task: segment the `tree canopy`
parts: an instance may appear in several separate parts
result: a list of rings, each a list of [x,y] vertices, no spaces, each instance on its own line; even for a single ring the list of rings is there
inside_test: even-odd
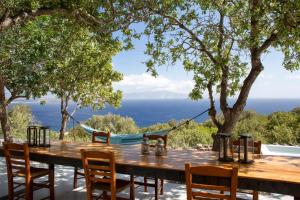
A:
[[[86,61],[79,61],[86,66],[88,64],[94,67],[90,72],[94,70],[96,66],[95,62],[101,62],[104,66],[101,75],[108,75],[109,79],[99,77],[89,84],[82,85],[81,89],[75,86],[81,93],[74,94],[73,98],[79,101],[79,95],[86,97],[80,99],[82,104],[95,103],[95,98],[90,98],[88,94],[83,92],[88,89],[98,93],[94,96],[106,95],[108,101],[99,100],[97,105],[101,105],[105,102],[109,101],[114,104],[118,104],[120,93],[111,94],[109,98],[107,94],[113,89],[109,85],[112,81],[120,79],[120,75],[110,69],[110,58],[108,58],[108,54],[114,55],[120,48],[118,41],[123,40],[122,49],[127,49],[131,47],[129,36],[127,28],[133,21],[131,14],[114,12],[114,6],[111,2],[95,1],[80,1],[58,0],[51,1],[35,0],[23,0],[13,1],[9,0],[0,2],[0,29],[1,39],[0,66],[1,70],[0,79],[0,117],[2,130],[6,139],[6,134],[10,130],[7,121],[7,105],[15,99],[22,97],[38,97],[46,93],[51,87],[54,93],[53,85],[44,84],[48,77],[50,68],[47,68],[48,72],[44,70],[44,65],[50,66],[56,64],[62,64],[63,55],[56,51],[49,52],[55,48],[54,44],[62,50],[63,39],[67,39],[61,34],[59,39],[58,35],[55,42],[51,37],[55,34],[60,35],[58,23],[49,23],[49,29],[45,32],[41,32],[47,20],[47,16],[58,16],[63,22],[64,18],[69,23],[64,23],[64,33],[71,31],[73,34],[78,27],[82,28],[80,33],[83,37],[83,28],[85,28],[85,39],[91,38],[89,45],[81,44],[77,43],[78,47],[74,48],[78,53],[79,49],[88,48],[88,55],[79,55],[73,59],[73,64],[81,59],[79,57],[86,57]],[[101,47],[104,51],[98,51],[103,55],[103,59],[100,59],[100,54],[97,54],[98,58],[92,64],[92,58]],[[124,32],[124,37],[120,38],[116,37],[112,38],[114,32],[119,31]],[[99,87],[94,87],[96,82],[107,85],[100,90]],[[96,70],[94,75],[99,75],[101,70]],[[69,58],[73,52],[71,47],[69,51]],[[86,81],[88,73],[83,76]],[[92,35],[87,34],[88,30]],[[66,58],[66,62],[71,61]],[[71,63],[67,64],[70,68]],[[56,61],[50,55],[55,57]],[[7,89],[9,94],[5,93]],[[63,73],[62,67],[60,72]],[[66,48],[70,47],[66,44]]]
[[[224,0],[208,1],[204,0],[196,1],[186,1],[182,0],[174,1],[165,0],[157,1],[142,1],[136,0],[131,4],[143,18],[146,25],[145,34],[149,36],[146,53],[151,57],[147,64],[148,70],[157,76],[156,67],[167,64],[171,65],[177,62],[182,62],[186,70],[194,73],[195,86],[189,97],[193,99],[201,99],[206,91],[210,100],[210,116],[220,132],[231,132],[246,104],[247,99],[252,86],[264,67],[261,57],[274,49],[284,54],[283,67],[290,71],[299,70],[300,58],[300,51],[299,47],[300,39],[300,1],[254,0],[248,1],[240,0],[232,1]],[[224,121],[219,121],[216,117],[215,98],[220,100],[220,108],[224,116]],[[236,100],[231,107],[227,98],[236,96]]]

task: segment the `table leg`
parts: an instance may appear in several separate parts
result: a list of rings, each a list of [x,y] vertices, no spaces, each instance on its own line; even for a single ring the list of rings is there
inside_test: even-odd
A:
[[[51,170],[51,173],[49,175],[49,179],[50,189],[49,187],[50,193],[50,199],[53,200],[55,199],[55,190],[54,186],[55,182],[55,169],[54,164],[49,164],[49,170]]]
[[[158,178],[155,178],[155,188],[154,186],[155,192],[155,200],[158,200],[158,193],[159,195],[158,186]]]
[[[135,188],[134,179],[134,175],[130,175],[130,200],[134,200],[135,198]]]

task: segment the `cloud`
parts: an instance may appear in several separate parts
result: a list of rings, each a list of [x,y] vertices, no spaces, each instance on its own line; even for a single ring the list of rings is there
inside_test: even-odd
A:
[[[124,94],[129,93],[141,93],[148,92],[146,93],[159,92],[166,92],[173,93],[182,94],[187,96],[188,94],[192,89],[195,83],[191,80],[172,80],[167,78],[163,76],[154,77],[148,74],[144,73],[141,74],[133,74],[125,76],[123,80],[121,82],[114,84],[115,88],[122,90]]]

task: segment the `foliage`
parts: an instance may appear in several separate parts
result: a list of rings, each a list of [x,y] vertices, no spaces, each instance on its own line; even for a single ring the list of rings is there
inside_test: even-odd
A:
[[[0,41],[0,60],[1,64],[0,65],[1,75],[5,81],[5,85],[6,89],[10,92],[10,98],[8,98],[8,104],[15,99],[21,97],[29,98],[31,96],[35,97],[40,96],[44,94],[48,91],[48,88],[44,81],[45,77],[45,72],[40,66],[46,54],[46,50],[49,43],[45,41],[41,41],[43,37],[39,38],[41,43],[36,43],[37,38],[38,36],[33,34],[35,33],[30,27],[22,29],[17,26],[7,30],[0,33],[1,40]]]
[[[50,71],[45,71],[44,64],[55,65],[63,64],[70,66],[74,65],[78,71],[81,67],[95,67],[95,63],[105,66],[104,74],[112,79],[92,79],[91,84],[86,84],[81,87],[81,91],[89,90],[93,92],[97,91],[97,102],[96,106],[102,107],[106,101],[110,102],[114,105],[117,105],[120,97],[120,92],[112,93],[110,85],[112,81],[120,79],[120,75],[110,69],[111,67],[109,62],[111,58],[120,48],[118,41],[123,40],[122,50],[131,48],[131,39],[126,28],[134,21],[127,16],[131,13],[118,13],[114,11],[114,5],[109,2],[101,1],[80,1],[58,0],[49,1],[37,0],[8,0],[6,1],[0,1],[0,72],[0,114],[1,126],[4,134],[9,133],[9,125],[7,122],[7,106],[14,100],[21,97],[38,97],[45,94],[49,89],[49,85],[45,84],[46,78]],[[85,105],[94,103],[95,98],[90,98],[90,93],[77,93],[75,99],[79,99],[79,96],[86,97],[79,100]],[[69,41],[66,37],[72,37],[85,40],[81,43],[69,45]],[[119,31],[124,33],[123,37],[116,37],[112,41],[113,33]],[[56,23],[49,23],[49,16],[58,16]],[[94,87],[95,82],[99,82],[108,84],[103,87]],[[5,88],[9,91],[10,98],[5,95]],[[67,71],[74,72],[70,69],[63,71],[60,67],[60,74]],[[58,52],[64,48],[70,51],[68,53],[64,51]],[[84,50],[87,50],[87,55],[83,56]],[[79,59],[83,57],[86,58],[83,62]],[[91,60],[92,56],[95,56],[95,61]],[[78,34],[85,37],[78,38]],[[95,68],[90,69],[91,74]],[[102,55],[103,59],[98,60]],[[130,36],[135,36],[135,34],[130,34]],[[76,52],[77,56],[72,55]],[[77,55],[80,50],[81,54]],[[89,44],[85,43],[89,40]],[[102,51],[98,51],[100,47]],[[63,60],[63,56],[67,57]]]
[[[120,103],[121,97],[121,91],[113,91],[112,82],[121,80],[122,75],[112,69],[112,58],[120,49],[120,44],[109,35],[105,36],[100,36],[70,19],[65,19],[59,15],[43,16],[39,17],[34,21],[29,22],[22,28],[17,27],[7,30],[12,32],[5,34],[8,38],[12,37],[11,44],[17,46],[10,46],[2,51],[3,56],[9,56],[11,61],[3,70],[11,74],[16,74],[15,78],[4,76],[8,88],[11,80],[14,85],[12,88],[20,87],[25,91],[35,92],[34,96],[38,95],[41,90],[44,93],[49,90],[60,98],[62,102],[62,114],[64,115],[67,110],[69,101],[75,101],[80,107],[87,106],[91,106],[95,109],[101,109],[107,103],[117,107]],[[63,134],[66,121],[66,117],[62,116],[62,133]],[[14,42],[15,38],[22,44],[21,53],[14,49],[20,49],[19,44]],[[31,90],[27,89],[23,84],[29,82]],[[16,73],[8,67],[15,64]],[[25,38],[19,38],[22,34]],[[8,53],[17,51],[15,54]],[[23,71],[27,70],[28,75]],[[38,73],[33,73],[35,69]],[[20,77],[20,72],[24,75]],[[30,93],[25,96],[28,98]]]
[[[263,143],[267,142],[267,139],[265,135],[266,131],[266,126],[268,122],[268,117],[264,115],[259,114],[254,111],[244,111],[241,115],[238,122],[233,131],[234,134],[233,135],[234,138],[238,138],[238,135],[242,133],[250,133],[255,140],[259,140]]]
[[[289,144],[291,145],[300,144],[300,113],[294,113],[295,109],[289,112],[278,112],[272,113],[268,116],[259,114],[253,111],[244,111],[241,116],[234,130],[233,135],[235,139],[239,133],[249,133],[253,136],[255,140],[260,140],[266,144]],[[181,121],[171,120],[166,123],[159,123],[143,128],[138,128],[133,119],[129,117],[123,117],[119,115],[108,114],[103,116],[95,115],[84,123],[98,130],[110,130],[114,133],[140,133],[165,130],[168,130],[178,125]],[[212,134],[216,132],[217,128],[209,121],[202,123],[191,121],[190,123],[180,127],[179,129],[171,131],[168,137],[168,146],[175,148],[185,148],[196,147],[197,144],[212,144]],[[12,125],[13,136],[18,139],[26,139],[26,129],[32,118],[31,112],[28,106],[22,105],[18,105],[9,111],[10,120]],[[90,142],[91,138],[79,125],[73,129],[70,129],[64,140],[69,141],[79,141]],[[57,140],[59,133],[52,130],[51,135],[52,140]]]
[[[118,115],[116,115],[108,114],[103,116],[97,115],[92,116],[92,118],[91,118],[84,123],[87,124],[87,125],[93,127],[93,128],[102,130],[109,131],[113,133],[136,133],[138,132],[138,128],[134,120],[130,117],[125,117]]]
[[[47,55],[43,64],[47,73],[46,79],[50,87],[50,91],[59,97],[68,98],[81,106],[85,106],[89,105],[95,108],[102,108],[106,102],[117,107],[120,103],[121,91],[113,92],[112,82],[121,80],[122,75],[112,69],[112,56],[119,52],[120,48],[120,44],[109,36],[100,36],[85,27],[81,26],[74,21],[67,19],[62,19],[60,15],[56,16],[38,18],[33,22],[27,25],[35,27],[30,29],[36,30],[39,35],[49,39],[50,45],[47,45]],[[44,43],[44,41],[36,39],[36,43]]]
[[[276,112],[269,115],[268,119],[268,123],[266,127],[267,133],[268,142],[271,143],[289,144],[294,145],[292,144],[297,144],[297,140],[299,143],[299,132],[300,128],[299,121],[300,123],[299,116],[293,112]]]
[[[284,3],[278,0],[271,1],[261,0],[239,1],[217,0],[212,1],[202,0],[186,0],[176,1],[162,0],[158,1],[144,0],[135,0],[130,6],[126,2],[120,6],[122,10],[130,8],[139,14],[139,20],[144,21],[146,25],[144,33],[148,38],[146,53],[151,57],[146,63],[148,69],[153,75],[157,75],[156,68],[162,65],[173,65],[178,62],[182,63],[187,71],[193,72],[195,84],[190,96],[194,100],[202,98],[204,93],[208,92],[211,106],[210,115],[219,132],[231,132],[246,104],[247,98],[254,83],[264,67],[262,60],[262,56],[269,53],[270,49],[274,48],[284,54],[283,67],[291,71],[298,70],[300,62],[300,51],[299,47],[300,35],[299,21],[300,1],[289,1]],[[218,121],[215,100],[218,95],[220,109],[224,117],[224,121]],[[235,95],[238,97],[231,107],[228,102],[228,98]]]
[[[11,109],[9,111],[9,119],[11,127],[12,135],[15,138],[25,140],[27,136],[27,127],[30,123],[32,120],[32,115],[30,107],[26,105],[16,105]]]
[[[179,147],[183,148],[196,147],[197,144],[211,144],[212,142],[212,134],[216,132],[216,128],[212,128],[206,127],[194,121],[191,121],[190,123],[170,132],[168,138],[168,145],[174,148],[178,148]],[[157,124],[144,128],[142,128],[140,132],[156,131],[163,130],[168,130],[177,125],[181,122],[177,122],[174,120],[172,120],[167,123],[162,123]]]

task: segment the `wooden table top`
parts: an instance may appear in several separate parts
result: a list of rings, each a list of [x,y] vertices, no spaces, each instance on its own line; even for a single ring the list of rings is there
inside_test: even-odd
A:
[[[30,148],[30,153],[44,155],[55,159],[56,157],[68,159],[80,159],[80,149],[110,151],[115,152],[116,159],[116,163],[120,165],[126,165],[151,168],[165,169],[169,169],[177,171],[184,171],[184,165],[186,162],[190,162],[194,165],[209,165],[229,167],[235,166],[239,168],[239,172],[238,176],[242,178],[257,179],[281,182],[286,182],[300,184],[300,158],[291,157],[269,156],[258,156],[253,164],[241,164],[237,162],[231,163],[223,163],[218,161],[215,152],[200,151],[192,150],[184,150],[168,149],[165,156],[155,156],[154,148],[150,153],[150,155],[141,155],[140,150],[140,145],[113,145],[84,143],[78,143],[59,142],[52,144],[50,148],[36,147]]]

